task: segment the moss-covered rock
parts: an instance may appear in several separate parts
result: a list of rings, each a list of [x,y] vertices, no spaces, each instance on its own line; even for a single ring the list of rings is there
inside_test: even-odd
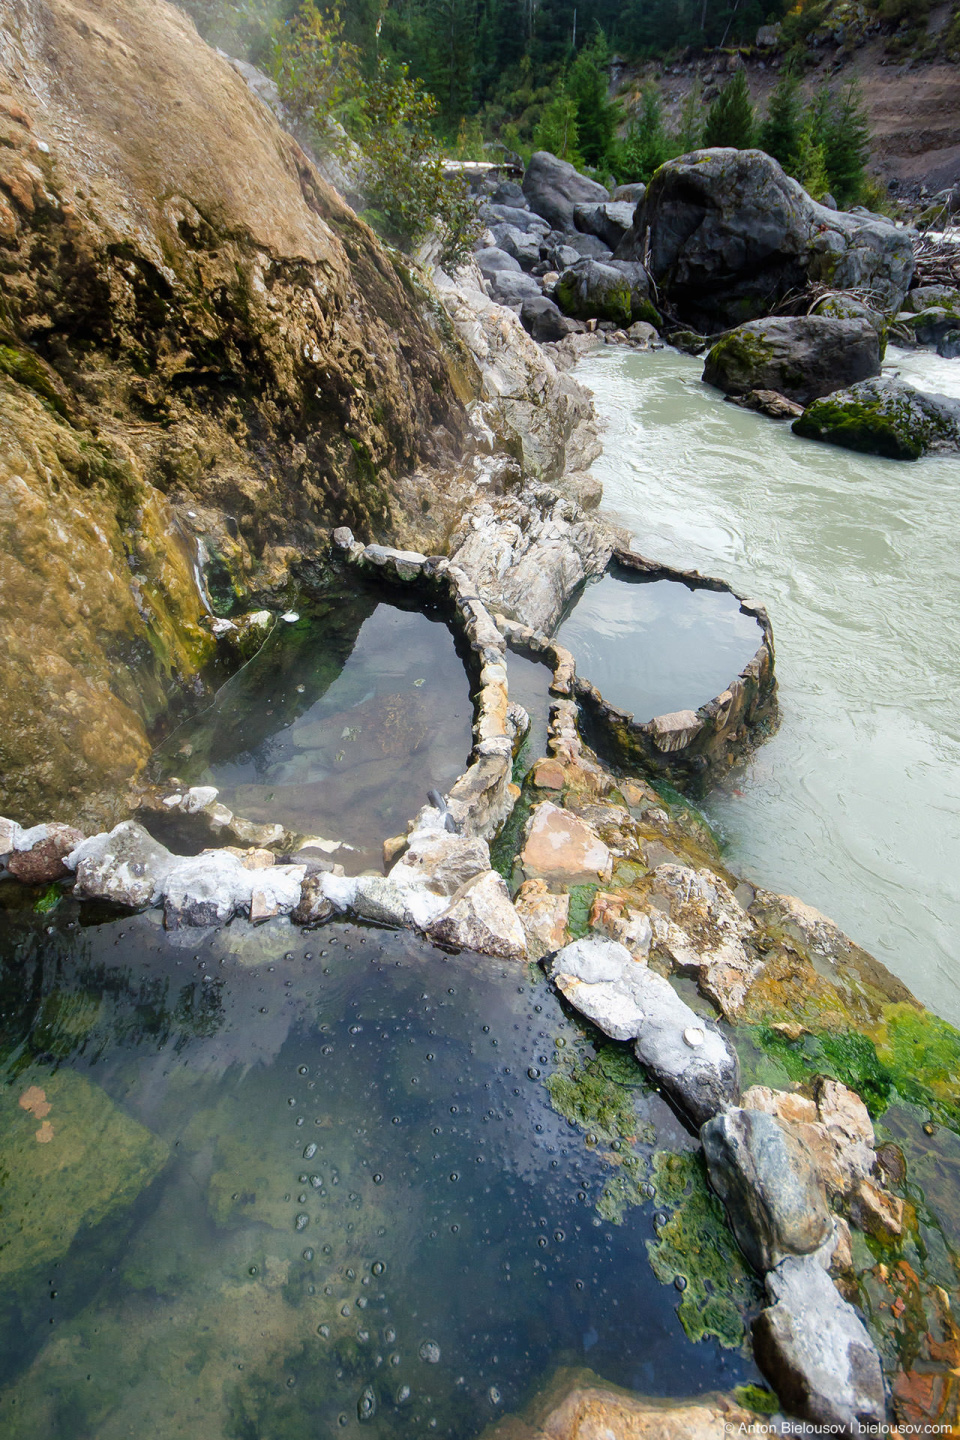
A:
[[[63,1257],[81,1228],[92,1228],[114,1211],[129,1206],[159,1172],[168,1156],[165,1144],[118,1108],[100,1088],[70,1070],[51,1071],[35,1067],[23,1072],[0,1092],[0,1278],[8,1286],[17,1274]]]
[[[942,396],[928,395],[896,380],[868,380],[862,383],[815,400],[793,424],[794,434],[860,451],[900,460],[914,460],[931,451],[960,451],[960,403]]]
[[[703,373],[704,381],[735,397],[754,390],[775,391],[805,405],[816,398],[880,372],[880,339],[874,324],[867,319],[813,315],[797,317],[778,317],[750,322],[721,337],[708,352]]]

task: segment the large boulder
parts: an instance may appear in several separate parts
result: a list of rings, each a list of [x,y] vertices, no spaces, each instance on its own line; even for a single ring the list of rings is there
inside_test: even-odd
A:
[[[914,270],[911,234],[876,216],[832,211],[816,203],[774,160],[759,150],[700,150],[666,163],[657,171],[617,252],[618,258],[644,260],[649,246],[650,266],[661,296],[684,322],[706,333],[764,315],[789,292],[816,281],[837,289],[870,290],[876,303],[889,315],[899,310]]]
[[[915,315],[899,321],[919,345],[939,347],[945,336],[960,327],[960,306],[954,309],[940,305],[927,308]]]
[[[546,234],[550,229],[549,223],[528,209],[504,204],[490,204],[480,207],[479,216],[486,224],[492,227],[499,224],[510,224],[524,232]]]
[[[579,203],[604,203],[610,198],[605,187],[577,172],[574,166],[546,151],[538,151],[533,154],[525,174],[522,189],[530,208],[549,222],[556,229],[571,232],[574,228],[574,208]]]
[[[528,271],[541,260],[541,240],[539,235],[522,230],[512,224],[497,224],[492,227],[492,233],[497,245],[502,251],[516,259],[521,268]]]
[[[616,262],[606,263],[583,258],[564,271],[554,289],[555,299],[563,311],[577,319],[604,319],[626,328],[635,320],[650,319],[656,314],[649,302],[649,281],[643,266],[634,262]]]
[[[542,293],[541,285],[531,276],[527,274],[499,270],[486,277],[491,298],[499,304],[519,310],[526,300],[539,297]]]
[[[576,320],[563,314],[555,303],[546,297],[542,296],[524,301],[520,314],[521,322],[531,337],[539,343],[555,342],[582,328]]]
[[[575,207],[574,218],[576,229],[588,235],[598,237],[612,252],[616,249],[633,223],[636,203],[627,201],[610,201],[593,204],[580,204]]]
[[[766,1278],[771,1305],[760,1313],[752,1330],[756,1360],[786,1410],[818,1426],[837,1427],[832,1433],[878,1433],[885,1416],[884,1382],[879,1356],[865,1328],[852,1306],[841,1298],[824,1268],[819,1254],[787,1258]]]
[[[748,322],[720,338],[707,354],[703,376],[704,381],[735,397],[753,390],[773,390],[803,405],[842,387],[880,374],[880,343],[876,328],[867,320],[808,315],[800,317],[776,317]]]
[[[788,1255],[811,1254],[827,1241],[833,1230],[833,1223],[810,1151],[796,1133],[780,1124],[773,1114],[737,1107],[711,1119],[702,1127],[701,1138],[711,1184],[722,1200],[741,1249],[758,1273],[766,1273]]]
[[[814,401],[793,424],[794,433],[805,438],[820,440],[854,450],[900,460],[915,460],[927,452],[960,452],[960,401],[945,396],[920,392],[902,381],[884,378],[867,380]]]
[[[516,258],[496,245],[492,245],[478,251],[475,258],[479,269],[484,278],[489,280],[496,272],[504,272],[517,274],[521,273],[521,266]]]

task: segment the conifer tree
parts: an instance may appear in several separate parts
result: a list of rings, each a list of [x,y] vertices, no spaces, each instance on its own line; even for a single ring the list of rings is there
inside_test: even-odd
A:
[[[680,114],[679,127],[675,136],[676,154],[687,154],[699,148],[703,142],[702,96],[699,80],[695,79],[690,91],[683,103]]]
[[[599,167],[608,160],[619,117],[618,106],[608,99],[608,79],[607,68],[609,49],[604,32],[598,28],[593,40],[581,51],[572,64],[567,78],[566,93],[575,102],[579,149],[588,164]]]
[[[660,94],[655,85],[651,84],[644,88],[638,113],[631,122],[627,135],[618,148],[615,160],[615,166],[620,183],[646,182],[657,168],[676,151],[665,130]]]
[[[861,197],[866,177],[866,162],[869,151],[869,129],[861,94],[855,82],[852,82],[839,98],[834,98],[822,124],[822,146],[830,191],[841,208],[857,202]]]
[[[566,92],[565,86],[562,82],[557,89],[557,93],[544,109],[534,137],[534,149],[546,150],[578,167],[583,163],[579,148],[579,139],[576,102]]]
[[[761,148],[780,163],[788,174],[796,175],[800,134],[804,124],[799,77],[791,70],[787,68],[770,99],[767,117],[760,128],[759,143]]]
[[[708,147],[730,147],[738,149],[749,149],[754,141],[756,128],[755,113],[750,98],[745,72],[741,67],[734,74],[712,104],[708,114],[703,143]]]

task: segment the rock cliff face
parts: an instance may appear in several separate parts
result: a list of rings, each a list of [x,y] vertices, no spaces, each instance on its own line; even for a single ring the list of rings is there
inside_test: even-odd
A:
[[[177,687],[192,684],[211,647],[194,570],[201,539],[229,589],[261,592],[284,584],[291,568],[322,551],[330,524],[350,523],[368,539],[415,539],[425,548],[440,549],[462,508],[467,480],[457,468],[468,443],[467,405],[478,391],[477,367],[441,308],[338,198],[231,67],[200,40],[190,21],[161,0],[10,0],[0,24],[0,374],[0,622],[5,638],[0,665],[0,807],[23,816],[54,809],[63,820],[107,813],[106,797],[148,754],[147,725]]]

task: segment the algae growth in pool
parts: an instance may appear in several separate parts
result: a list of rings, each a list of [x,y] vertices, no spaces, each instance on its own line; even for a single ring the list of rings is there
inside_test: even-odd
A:
[[[536,971],[470,956],[448,956],[407,934],[339,926],[305,937],[280,920],[190,937],[166,934],[152,914],[78,925],[85,911],[65,898],[52,916],[25,918],[0,909],[2,1084],[0,1091],[0,1438],[202,1437],[206,1440],[310,1440],[337,1435],[474,1437],[563,1364],[586,1364],[609,1380],[648,1392],[684,1395],[756,1378],[738,1343],[758,1295],[726,1234],[730,1262],[701,1275],[690,1254],[714,1255],[723,1238],[698,1169],[695,1143],[643,1079],[626,1046],[593,1048]],[[678,1155],[683,1185],[665,1188],[654,1148]]]
[[[472,743],[473,712],[464,649],[437,608],[411,608],[379,599],[376,592],[361,589],[303,603],[294,623],[278,621],[260,652],[222,687],[213,706],[172,735],[160,755],[166,771],[192,784],[213,784],[232,811],[257,822],[277,822],[294,831],[348,842],[354,853],[342,850],[336,856],[349,872],[380,865],[383,838],[404,830],[433,787],[444,793],[466,767]]]
[[[608,702],[632,714],[639,721],[684,709],[695,710],[723,691],[755,654],[764,636],[755,618],[741,611],[739,599],[727,592],[693,587],[671,579],[648,579],[617,565],[584,587],[560,626],[556,636],[575,656],[578,673],[596,686]]]

